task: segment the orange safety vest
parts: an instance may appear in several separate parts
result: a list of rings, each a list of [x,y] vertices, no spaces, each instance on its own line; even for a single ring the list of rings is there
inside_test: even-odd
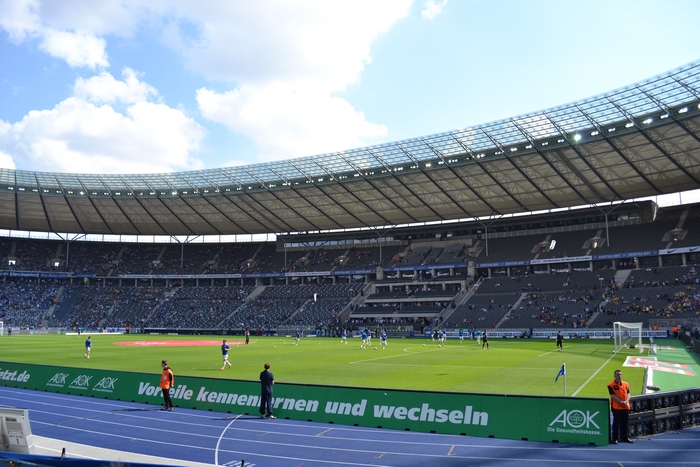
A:
[[[614,379],[612,382],[608,384],[608,388],[611,395],[615,395],[619,399],[623,401],[629,401],[629,384],[623,380],[619,385]],[[626,406],[619,403],[611,397],[611,405],[612,409],[617,410],[630,410],[630,406]]]
[[[174,375],[172,370],[167,366],[163,371],[162,376],[160,382],[160,388],[165,389],[171,389],[174,385]]]

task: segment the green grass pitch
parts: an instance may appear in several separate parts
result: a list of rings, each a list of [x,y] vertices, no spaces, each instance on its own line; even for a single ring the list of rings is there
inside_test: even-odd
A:
[[[491,350],[484,349],[474,341],[450,339],[443,348],[438,348],[437,343],[426,339],[389,339],[387,349],[382,349],[378,339],[373,339],[370,349],[361,350],[359,338],[351,338],[345,346],[336,338],[302,338],[298,346],[293,346],[293,337],[251,337],[251,345],[235,345],[244,339],[237,336],[225,336],[232,348],[229,358],[234,368],[220,371],[222,360],[220,350],[221,336],[120,335],[92,334],[93,348],[90,360],[84,357],[84,342],[88,335],[73,335],[17,335],[0,337],[0,361],[20,362],[72,367],[85,367],[161,374],[160,361],[167,358],[176,375],[256,380],[266,361],[270,363],[277,382],[285,382],[377,388],[396,388],[456,392],[563,396],[563,379],[553,382],[563,362],[567,368],[567,396],[608,397],[606,386],[613,378],[613,370],[621,369],[626,355],[640,355],[633,349],[613,356],[613,342],[609,340],[566,340],[563,352],[557,352],[554,340],[519,340],[491,339]],[[624,379],[629,382],[633,396],[641,393],[644,369],[623,368]],[[195,341],[213,341],[208,346],[161,346],[155,344],[166,341]],[[129,346],[116,344],[128,341],[141,343]]]

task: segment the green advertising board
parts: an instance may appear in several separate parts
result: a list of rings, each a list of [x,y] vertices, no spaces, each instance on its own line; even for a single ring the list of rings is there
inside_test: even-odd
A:
[[[476,394],[361,388],[275,383],[273,409],[278,418],[390,429],[485,437],[580,444],[607,445],[609,437],[608,399],[588,398]],[[162,403],[162,393],[159,384],[160,375],[0,362],[0,385],[14,387],[158,405]],[[171,392],[174,405],[178,407],[237,414],[259,415],[260,383],[252,381],[176,376],[176,383]]]

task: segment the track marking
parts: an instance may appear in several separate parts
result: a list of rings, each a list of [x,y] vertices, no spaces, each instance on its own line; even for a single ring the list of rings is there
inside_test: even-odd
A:
[[[240,415],[239,415],[233,419],[224,429],[221,433],[217,441],[214,454],[214,465],[218,466],[219,465],[218,458],[219,449],[221,441],[225,433],[230,426],[242,416]]]
[[[612,359],[616,354],[612,354],[590,377],[570,396],[572,397],[577,396],[579,392],[581,392],[586,385],[594,379],[597,375]]]
[[[334,429],[330,428],[322,432],[317,434],[316,437],[321,436],[333,430]]]
[[[447,454],[448,457],[451,456],[452,453],[455,447],[455,445],[452,445],[448,453]]]

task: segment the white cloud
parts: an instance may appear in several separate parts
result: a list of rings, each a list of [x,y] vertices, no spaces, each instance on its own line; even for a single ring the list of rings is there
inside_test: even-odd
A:
[[[46,171],[85,173],[147,173],[199,169],[203,164],[189,155],[198,149],[205,132],[199,125],[180,111],[161,104],[142,102],[131,105],[125,114],[120,114],[108,105],[97,106],[84,100],[72,97],[63,101],[50,110],[32,111],[16,124],[0,124],[0,151],[13,155],[16,164],[28,167],[39,167]]]
[[[347,0],[343,1],[309,0],[294,2],[260,0],[255,2],[159,0],[144,3],[137,0],[103,1],[74,0],[67,9],[64,3],[38,0],[0,0],[0,11],[9,15],[0,15],[0,26],[17,42],[34,40],[45,52],[77,68],[106,69],[110,64],[106,46],[113,36],[135,38],[140,26],[158,34],[163,42],[181,55],[188,69],[205,78],[229,84],[229,90],[199,88],[196,98],[203,116],[256,143],[259,159],[267,160],[308,155],[366,145],[387,134],[386,126],[368,121],[363,113],[336,95],[358,81],[365,67],[371,62],[371,47],[376,39],[410,11],[411,0]],[[18,165],[47,161],[45,165],[31,165],[46,170],[66,170],[70,167],[111,172],[109,165],[123,160],[119,142],[133,144],[135,157],[128,159],[130,172],[188,168],[198,164],[186,156],[199,147],[204,130],[178,110],[146,102],[159,93],[127,68],[120,81],[105,71],[90,78],[79,78],[75,83],[73,96],[47,111],[33,112],[0,136],[0,151],[14,138],[26,138],[22,144],[10,145]],[[181,122],[142,121],[136,127],[136,108],[146,108],[182,118]],[[177,132],[184,128],[191,137],[175,145],[180,133],[168,140],[148,141],[146,135],[168,129]],[[95,164],[85,163],[91,152],[86,142],[94,144]],[[153,142],[156,156],[138,148]],[[165,148],[175,151],[172,158],[159,156]],[[66,134],[56,134],[52,124],[65,129]],[[118,104],[129,107],[121,113],[111,106]],[[82,160],[76,166],[70,160]]]
[[[262,1],[254,2],[229,2],[202,4],[181,1],[177,10],[178,14],[199,26],[198,35],[191,39],[182,31],[177,39],[168,31],[175,50],[182,51],[190,68],[212,79],[241,83],[263,83],[271,81],[288,81],[316,78],[316,85],[322,87],[324,91],[341,89],[358,78],[365,65],[371,61],[370,46],[376,38],[409,13],[410,0],[375,1],[369,0],[336,1],[314,0],[296,2]]]
[[[0,168],[6,169],[10,169],[15,170],[16,166],[14,161],[11,155],[3,151],[0,151]]]
[[[427,0],[424,4],[424,9],[420,11],[423,18],[430,21],[434,19],[441,14],[443,8],[447,4],[448,0],[444,0],[440,3],[436,4],[434,0]]]
[[[364,114],[336,94],[358,81],[365,66],[371,62],[371,44],[384,32],[409,12],[410,1],[380,2],[335,2],[320,1],[290,4],[238,4],[216,18],[211,16],[198,39],[185,47],[185,56],[189,66],[214,78],[237,83],[238,87],[225,93],[202,88],[197,91],[197,100],[203,117],[223,124],[233,132],[249,137],[257,146],[259,160],[273,160],[324,153],[370,144],[388,133],[384,125],[368,122]],[[177,44],[188,42],[181,37]]]
[[[122,73],[123,81],[116,80],[110,73],[104,71],[99,74],[88,79],[78,78],[74,86],[74,92],[75,96],[83,98],[88,101],[95,103],[112,103],[116,101],[129,104],[147,100],[151,95],[156,96],[158,93],[154,87],[142,81],[139,81],[137,73],[133,70],[129,68],[125,68]]]
[[[353,108],[347,101],[308,89],[295,89],[283,83],[274,83],[257,87],[245,85],[224,94],[201,88],[197,93],[197,101],[204,117],[224,124],[232,131],[246,135],[254,141],[259,150],[259,159],[267,161],[338,151],[363,145],[367,141],[388,134],[385,126],[367,122],[364,115]]]
[[[26,40],[35,39],[39,41],[39,47],[51,56],[64,60],[70,67],[87,67],[92,69],[109,66],[106,50],[106,41],[84,28],[78,27],[63,29],[51,27],[47,22],[46,15],[42,15],[42,8],[52,3],[43,4],[37,0],[0,0],[0,27],[8,32],[10,39],[16,43],[21,43]],[[60,9],[71,11],[64,3]]]
[[[93,69],[97,67],[108,67],[109,63],[106,51],[106,40],[85,32],[76,32],[60,31],[48,28],[43,28],[42,33],[41,48],[52,56],[65,60],[68,65],[72,67],[87,67]]]
[[[38,2],[31,0],[0,0],[0,27],[7,32],[11,41],[15,43],[20,43],[27,39],[28,36],[34,35],[40,29],[38,9]]]

